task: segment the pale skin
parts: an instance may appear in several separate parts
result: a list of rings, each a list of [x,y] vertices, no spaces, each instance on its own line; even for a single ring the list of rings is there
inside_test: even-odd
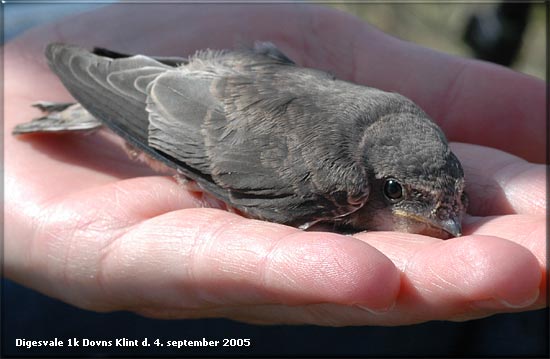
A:
[[[96,311],[128,310],[154,318],[185,318],[224,317],[254,323],[313,323],[323,325],[399,325],[434,320],[465,320],[505,312],[532,310],[545,307],[546,235],[545,151],[544,82],[494,65],[453,57],[392,38],[351,16],[321,7],[299,6],[194,6],[122,5],[102,9],[32,31],[5,45],[5,200],[4,273],[7,278],[78,307]],[[11,137],[12,126],[37,116],[38,112],[29,105],[37,100],[70,101],[70,95],[46,66],[42,53],[47,42],[59,41],[88,46],[98,45],[120,51],[185,56],[202,47],[227,48],[252,39],[271,40],[301,65],[326,69],[343,79],[400,93],[411,98],[442,126],[465,170],[470,206],[463,236],[445,241],[424,236],[389,232],[370,232],[347,236],[325,232],[306,232],[287,226],[253,220],[216,208],[217,204],[183,188],[172,177],[156,175],[142,163],[131,161],[125,152],[100,134]],[[241,11],[247,11],[249,21],[242,21]]]

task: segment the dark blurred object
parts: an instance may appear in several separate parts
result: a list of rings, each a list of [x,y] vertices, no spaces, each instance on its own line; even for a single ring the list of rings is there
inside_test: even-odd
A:
[[[522,40],[529,18],[530,3],[513,3],[503,2],[488,11],[478,14],[473,14],[468,21],[463,38],[467,45],[471,47],[475,54],[476,58],[489,61],[506,66],[510,66],[516,58],[522,45]]]

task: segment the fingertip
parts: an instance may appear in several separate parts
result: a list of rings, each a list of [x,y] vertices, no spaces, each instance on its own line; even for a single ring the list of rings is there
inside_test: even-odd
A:
[[[439,261],[439,265],[444,265],[445,269],[440,267],[440,272],[445,276],[454,271],[455,285],[460,285],[459,291],[475,305],[483,303],[480,307],[505,308],[515,308],[529,306],[537,299],[542,276],[540,265],[536,257],[526,248],[516,243],[497,237],[491,236],[473,235],[449,240],[443,243],[441,250],[454,255],[446,257],[447,261]]]

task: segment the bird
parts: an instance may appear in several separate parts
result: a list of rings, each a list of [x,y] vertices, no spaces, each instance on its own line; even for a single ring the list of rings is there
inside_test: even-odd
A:
[[[130,55],[98,47],[89,50],[72,44],[54,43],[47,45],[45,53],[49,66],[77,102],[63,103],[40,102],[34,105],[46,114],[30,122],[17,125],[13,130],[14,135],[67,131],[86,131],[105,127],[124,139],[128,145],[154,162],[176,170],[179,175],[247,217],[292,226],[306,230],[324,223],[345,234],[366,231],[395,231],[421,234],[443,239],[462,236],[461,223],[467,208],[464,173],[461,163],[450,147],[443,131],[419,106],[403,95],[338,79],[327,71],[299,66],[271,42],[257,42],[252,46],[226,50],[203,49],[186,58]]]

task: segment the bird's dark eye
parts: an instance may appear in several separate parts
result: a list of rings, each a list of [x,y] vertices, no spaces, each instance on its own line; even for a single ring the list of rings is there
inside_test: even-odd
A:
[[[389,199],[395,201],[395,200],[399,200],[401,199],[403,195],[403,191],[402,187],[398,181],[392,178],[388,179],[387,179],[384,185],[384,195]]]

